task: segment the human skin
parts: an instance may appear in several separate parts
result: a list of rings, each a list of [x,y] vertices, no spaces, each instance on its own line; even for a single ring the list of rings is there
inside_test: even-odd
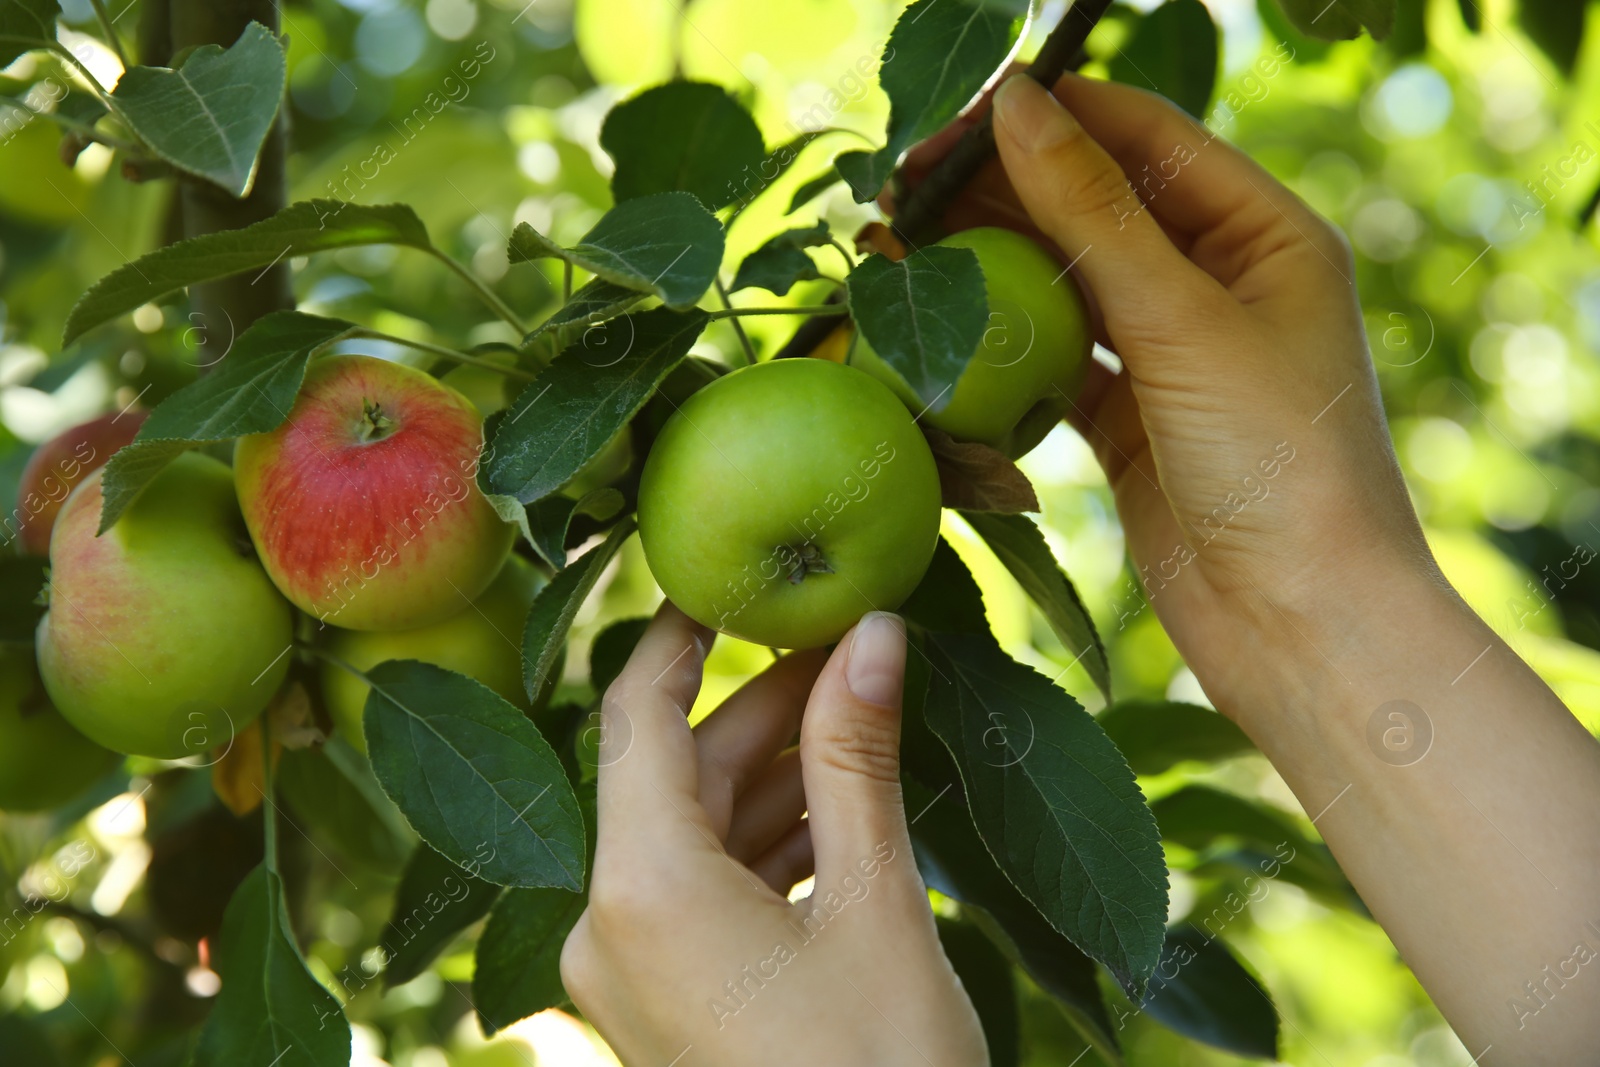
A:
[[[1066,76],[1051,94],[1020,77],[1002,83],[995,129],[999,153],[944,219],[951,228],[999,223],[1032,228],[1073,261],[1124,371],[1095,373],[1070,408],[1102,462],[1154,610],[1216,707],[1244,728],[1292,788],[1371,911],[1478,1063],[1522,1066],[1586,1063],[1600,1044],[1600,981],[1556,975],[1600,918],[1600,747],[1545,685],[1451,590],[1428,551],[1395,459],[1364,337],[1348,247],[1340,234],[1259,167],[1167,103],[1136,89]],[[699,834],[654,840],[626,826],[634,808],[605,796],[605,771],[593,901],[621,909],[571,942],[577,1004],[634,1048],[665,1050],[692,1016],[676,990],[735,975],[762,932],[762,910],[735,911],[703,886],[732,883],[737,871]],[[732,807],[735,826],[768,820],[785,756],[765,772],[703,755],[691,776],[688,732],[667,713],[689,707],[681,692],[636,691],[662,650],[641,645],[641,669],[613,703],[650,709],[661,734],[637,732],[631,751],[663,762],[641,773]],[[774,1044],[795,1063],[833,1051],[820,1020],[857,1009],[861,998],[840,983],[853,959],[825,986],[792,985],[786,1009],[755,1001]],[[1390,727],[1385,705],[1408,700],[1431,726],[1431,744],[1419,760],[1369,741],[1369,723]],[[837,690],[818,687],[801,731],[825,732],[888,763],[888,749],[811,718]],[[728,852],[778,883],[809,868],[803,850],[776,874],[734,834]],[[1136,196],[1126,178],[1156,172],[1181,144],[1193,151],[1179,175]],[[893,961],[901,943],[862,929],[858,947],[870,960]],[[954,142],[953,130],[913,155],[911,183]],[[944,1003],[917,985],[921,960],[896,967],[910,1001]],[[709,1039],[684,1064],[741,1063]],[[882,1061],[852,1049],[827,1063],[921,1062],[903,1051]],[[862,798],[837,818],[875,818],[880,810]],[[1237,508],[1236,500],[1271,477],[1270,495]],[[825,803],[806,776],[800,805]],[[630,878],[628,864],[648,864],[654,879]],[[782,721],[787,704],[774,695],[767,715]],[[588,984],[596,958],[606,987]],[[893,1037],[885,1019],[872,1039]]]
[[[509,553],[514,534],[476,486],[476,469],[483,443],[482,416],[467,398],[420,370],[366,356],[328,356],[312,362],[294,407],[278,430],[239,439],[234,460],[240,503],[261,559],[273,581],[297,607],[325,623],[356,630],[403,630],[442,621],[486,588]]]
[[[37,658],[47,691],[64,718],[91,740],[114,751],[166,759],[192,756],[226,744],[263,710],[288,673],[293,614],[250,551],[228,467],[214,459],[191,451],[175,458],[144,490],[109,531],[99,536],[102,472],[96,472],[73,492],[58,517],[50,546],[49,609],[38,626]]]

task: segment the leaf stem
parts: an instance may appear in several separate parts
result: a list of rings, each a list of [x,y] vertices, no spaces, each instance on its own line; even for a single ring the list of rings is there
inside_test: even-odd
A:
[[[140,152],[142,147],[133,142],[124,140],[97,130],[93,126],[54,112],[35,109],[24,100],[13,96],[0,96],[0,105],[12,107],[49,120],[65,129],[79,134],[88,140],[103,144],[110,148],[132,154]]]
[[[508,367],[493,361],[427,342],[397,336],[362,327],[347,333],[344,337],[360,337],[388,342],[422,351],[461,363],[501,373],[507,376],[532,381],[536,376],[532,373],[516,367]]]
[[[520,318],[493,290],[466,267],[439,249],[430,247],[430,253],[467,283],[491,310],[499,317],[517,330],[519,336],[524,336],[530,331]]]
[[[563,283],[562,288],[563,300],[563,304],[567,303],[571,298],[573,290],[573,263],[569,260],[563,260]]]
[[[854,257],[849,251],[837,238],[830,235],[828,239],[828,243],[839,252],[850,269],[854,269],[856,265],[856,261]]]
[[[721,311],[709,312],[709,318],[713,320],[751,315],[795,315],[818,316],[835,316],[847,313],[847,307],[843,305],[801,305],[803,306],[781,307],[731,308]]]
[[[89,68],[80,60],[76,54],[58,41],[47,44],[48,50],[66,59],[101,97],[111,111],[118,112],[118,107],[111,95],[104,87]]]
[[[753,346],[737,317],[732,317],[731,324],[739,340],[746,359],[746,365],[753,364],[758,361]],[[733,307],[727,289],[719,276],[715,281],[715,286],[725,310],[733,311]]]
[[[262,806],[264,827],[264,863],[268,871],[277,874],[277,836],[276,819],[277,807],[274,800],[274,784],[270,724],[271,709],[261,714],[257,720],[261,741],[263,765],[263,797],[265,802]]]
[[[125,71],[132,65],[129,61],[102,0],[91,0],[92,6],[99,21],[108,43],[115,52]]]

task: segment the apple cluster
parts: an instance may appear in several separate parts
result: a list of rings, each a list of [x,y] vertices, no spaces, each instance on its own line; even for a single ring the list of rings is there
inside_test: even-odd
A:
[[[520,642],[522,623],[545,577],[511,550],[513,533],[478,488],[475,475],[484,440],[481,409],[449,384],[408,366],[365,356],[328,356],[311,364],[295,405],[279,430],[238,440],[231,465],[199,450],[179,454],[147,484],[110,529],[100,533],[106,460],[133,437],[139,416],[88,422],[41,446],[25,474],[21,497],[61,498],[60,505],[30,512],[18,543],[49,554],[48,607],[37,628],[37,674],[21,655],[0,660],[0,807],[52,807],[87,787],[123,753],[165,759],[191,757],[226,744],[269,706],[290,674],[297,642],[321,652],[323,696],[335,728],[360,748],[367,687],[362,672],[387,659],[421,659],[473,677],[526,709]],[[479,388],[480,402],[493,403],[495,393]]]

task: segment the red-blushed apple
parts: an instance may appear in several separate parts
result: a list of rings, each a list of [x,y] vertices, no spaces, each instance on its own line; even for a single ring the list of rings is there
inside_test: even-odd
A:
[[[58,513],[73,488],[106,463],[114,452],[131,442],[148,413],[141,411],[130,411],[117,414],[108,414],[73,427],[44,442],[35,451],[24,468],[19,483],[17,508],[3,532],[6,540],[16,535],[23,553],[40,556],[48,554],[51,531]]]
[[[402,659],[426,661],[478,680],[521,709],[530,710],[524,683],[522,639],[529,609],[546,579],[531,563],[513,554],[492,583],[475,601],[460,601],[461,611],[441,622],[407,631],[363,632],[329,628],[322,646],[339,661],[364,672],[385,661]],[[348,742],[364,752],[363,713],[370,687],[337,663],[325,662],[321,668],[324,697],[335,726]]]
[[[56,808],[79,795],[120,761],[120,757],[88,740],[72,727],[44,698],[32,659],[24,645],[14,648],[0,648],[0,809],[11,811],[40,811]]]
[[[298,397],[284,424],[272,433],[243,437],[235,447],[235,469],[240,503],[253,540],[269,575],[289,600],[321,621],[355,630],[403,630],[443,621],[485,590],[508,556],[514,534],[477,488],[476,471],[484,441],[482,417],[469,399],[420,370],[366,356],[331,356],[312,362]]]
[[[88,738],[113,751],[173,760],[225,745],[263,710],[287,675],[294,612],[274,587],[251,550],[226,464],[192,451],[176,458],[149,484],[107,533],[96,536],[102,508],[102,470],[76,488],[60,513],[51,541],[49,605],[36,634],[38,663],[47,692],[63,716]]]

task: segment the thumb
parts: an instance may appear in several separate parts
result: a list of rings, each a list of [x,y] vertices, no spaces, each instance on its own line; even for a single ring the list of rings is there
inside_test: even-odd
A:
[[[1140,341],[1171,345],[1192,339],[1194,323],[1215,317],[1217,302],[1227,295],[1215,281],[1192,263],[1170,241],[1130,185],[1121,168],[1049,91],[1024,74],[1003,82],[995,97],[995,137],[1001,160],[1020,201],[1037,227],[1060,247],[1092,291],[1104,317],[1107,332],[1136,377],[1150,356],[1141,349]]]
[[[899,777],[900,712],[906,653],[904,622],[893,614],[872,611],[838,645],[814,687],[802,721],[800,754],[819,892],[867,868],[914,872]]]

